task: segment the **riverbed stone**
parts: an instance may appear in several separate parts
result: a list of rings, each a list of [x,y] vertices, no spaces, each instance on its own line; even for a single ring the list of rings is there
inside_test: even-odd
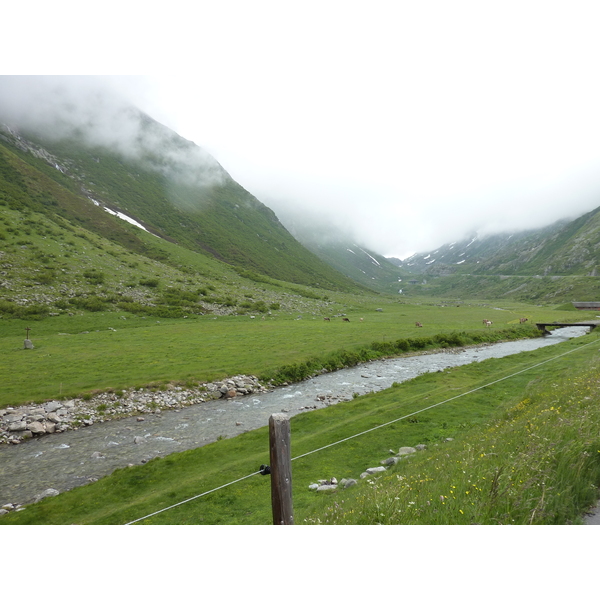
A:
[[[59,491],[53,488],[49,488],[42,492],[43,493],[37,494],[34,498],[33,502],[38,502],[44,499],[49,497],[53,497],[59,495]]]
[[[38,421],[33,421],[27,425],[27,429],[33,433],[34,434],[40,434],[45,432],[45,429],[44,424]]]
[[[14,422],[13,422],[8,425],[7,430],[10,432],[24,431],[27,429],[27,425],[26,421],[19,420]]]

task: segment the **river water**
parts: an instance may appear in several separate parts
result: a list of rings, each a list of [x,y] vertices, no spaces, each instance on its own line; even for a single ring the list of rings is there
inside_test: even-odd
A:
[[[36,438],[21,444],[0,446],[0,506],[7,503],[24,504],[32,502],[36,495],[49,488],[62,492],[108,475],[118,468],[144,463],[153,458],[202,446],[216,441],[220,436],[229,437],[268,425],[269,415],[283,411],[290,416],[352,399],[354,394],[363,394],[388,388],[395,382],[402,382],[424,373],[533,350],[585,334],[590,330],[584,327],[560,328],[544,337],[463,349],[455,349],[428,354],[375,361],[352,368],[325,374],[262,394],[254,394],[229,400],[216,400],[175,410],[144,416],[143,422],[134,417],[94,424],[90,427]]]

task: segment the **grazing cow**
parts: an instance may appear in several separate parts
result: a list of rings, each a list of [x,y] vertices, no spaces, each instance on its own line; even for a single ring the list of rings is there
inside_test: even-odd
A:
[[[345,318],[345,316],[342,320],[346,322],[350,322],[349,318]]]
[[[492,321],[484,318],[483,323],[486,327],[490,327],[492,325]]]
[[[422,323],[418,321],[417,321],[415,325],[417,326],[415,327],[422,327]]]
[[[324,321],[330,321],[330,318],[328,317],[324,317]]]
[[[519,320],[520,324],[522,324],[528,321],[528,319],[526,318],[520,318]]]
[[[363,318],[360,318],[360,322],[363,322]]]

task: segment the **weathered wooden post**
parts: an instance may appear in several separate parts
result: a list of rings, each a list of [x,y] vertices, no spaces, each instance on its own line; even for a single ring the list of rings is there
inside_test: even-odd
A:
[[[273,525],[294,525],[292,494],[291,457],[290,436],[290,421],[286,414],[276,413],[271,415],[269,422],[270,446],[271,492],[273,519]]]

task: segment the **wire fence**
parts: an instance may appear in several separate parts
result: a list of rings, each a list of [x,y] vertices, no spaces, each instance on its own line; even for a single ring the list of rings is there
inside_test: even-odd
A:
[[[568,355],[596,343],[600,342],[600,338],[583,345],[575,348],[556,356],[498,379],[439,402],[368,429],[297,456],[291,458],[292,462],[348,441],[427,411],[499,383],[539,367],[553,361],[563,358]],[[127,523],[124,525],[130,525],[144,520],[227,487],[238,483],[263,472],[259,470],[245,476],[182,501]]]

